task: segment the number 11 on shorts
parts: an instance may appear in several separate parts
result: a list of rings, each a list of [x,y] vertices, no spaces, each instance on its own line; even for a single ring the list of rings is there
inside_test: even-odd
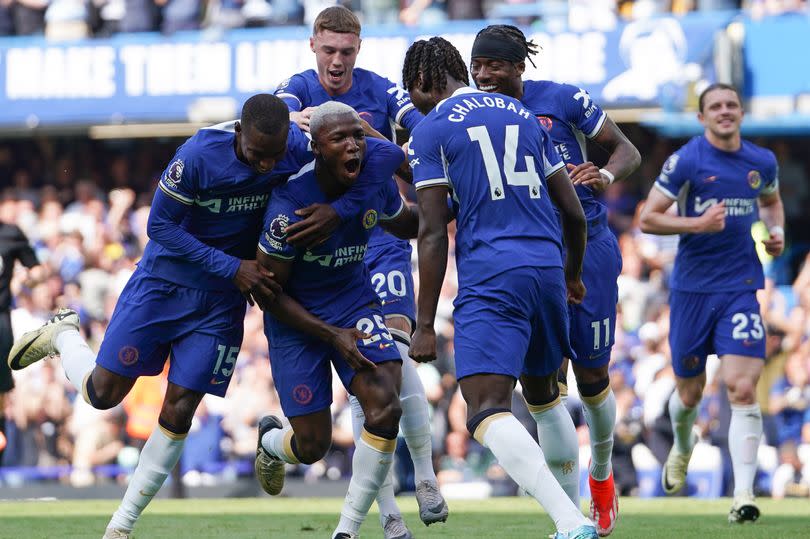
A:
[[[610,318],[606,318],[600,321],[593,321],[591,324],[594,334],[594,350],[599,350],[601,341],[601,327],[604,326],[604,345],[605,347],[609,346],[610,340]]]

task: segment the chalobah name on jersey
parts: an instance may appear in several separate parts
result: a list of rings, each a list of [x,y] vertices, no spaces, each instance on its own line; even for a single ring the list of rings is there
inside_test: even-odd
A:
[[[195,198],[195,204],[208,209],[213,213],[226,213],[255,211],[266,207],[269,199],[270,194],[259,194],[255,195],[249,195],[230,197],[226,199],[214,199],[202,200],[199,198]],[[223,200],[225,203],[223,212]]]
[[[454,114],[448,115],[448,120],[452,122],[463,122],[467,114],[473,110],[481,108],[495,108],[510,111],[526,119],[533,115],[523,107],[517,107],[512,100],[507,101],[502,98],[485,95],[486,96],[473,96],[465,98],[453,105],[452,110]]]
[[[354,262],[362,262],[367,252],[367,244],[361,244],[359,245],[347,246],[337,248],[333,254],[321,255],[313,254],[311,251],[307,251],[302,258],[304,262],[316,262],[322,266],[329,267],[329,266],[338,267]]]

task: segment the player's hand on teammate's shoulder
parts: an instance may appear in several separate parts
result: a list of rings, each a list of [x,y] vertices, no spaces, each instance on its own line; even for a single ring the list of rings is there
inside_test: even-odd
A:
[[[300,111],[290,112],[290,120],[298,126],[302,130],[306,132],[310,132],[310,120],[311,116],[315,109],[315,107],[308,107]]]
[[[762,240],[762,241],[768,254],[775,257],[781,255],[784,249],[785,244],[784,239],[784,231],[779,227],[772,228],[768,239]]]
[[[581,304],[586,294],[586,288],[580,277],[575,279],[566,279],[567,297],[568,303],[575,304]]]
[[[604,176],[598,167],[591,162],[587,161],[579,165],[574,165],[570,163],[566,165],[568,173],[574,185],[580,185],[587,186],[597,191],[603,191],[610,183],[609,179]]]
[[[360,120],[361,126],[366,136],[383,140],[387,140],[385,136],[378,131],[367,121],[361,117]]]
[[[720,201],[720,202],[708,208],[699,219],[699,227],[697,231],[699,233],[712,233],[721,232],[725,227],[725,201]]]
[[[258,304],[262,310],[268,310],[275,299],[276,295],[281,293],[282,289],[274,279],[274,274],[263,267],[254,260],[242,260],[233,281],[250,305]]]
[[[304,219],[291,225],[287,229],[287,243],[296,247],[303,247],[310,248],[321,244],[326,241],[340,224],[341,218],[331,205],[318,203],[296,210],[296,215]]]
[[[416,361],[420,363],[434,361],[437,356],[437,342],[434,328],[417,327],[413,335],[409,351],[409,356]]]
[[[372,336],[354,328],[336,328],[330,342],[338,351],[350,367],[355,371],[376,369],[376,365],[371,361],[361,354],[357,346],[357,341],[370,338]]]

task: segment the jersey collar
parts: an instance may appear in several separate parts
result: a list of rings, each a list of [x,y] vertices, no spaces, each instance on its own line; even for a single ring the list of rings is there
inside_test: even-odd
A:
[[[485,92],[475,89],[471,87],[461,87],[454,91],[453,94],[449,97],[444,99],[437,104],[435,108],[437,112],[443,104],[446,101],[452,97],[465,94],[476,93],[485,93]]]

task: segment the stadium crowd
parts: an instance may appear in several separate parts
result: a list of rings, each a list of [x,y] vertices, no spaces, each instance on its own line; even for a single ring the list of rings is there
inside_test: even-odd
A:
[[[0,192],[0,221],[19,225],[33,245],[41,265],[29,270],[19,266],[12,281],[12,328],[17,336],[42,324],[56,307],[69,307],[80,312],[86,337],[97,348],[119,293],[130,276],[146,242],[146,225],[152,191],[179,140],[135,141],[114,144],[72,139],[39,139],[36,144],[9,142],[0,146],[0,177],[12,179]],[[624,263],[619,283],[619,320],[611,364],[611,382],[618,409],[613,471],[623,494],[651,494],[640,481],[643,467],[654,467],[665,460],[672,438],[666,403],[675,386],[667,345],[668,320],[667,283],[677,245],[677,236],[654,236],[641,233],[637,218],[644,194],[677,142],[655,137],[638,126],[624,127],[645,158],[640,169],[627,181],[610,186],[606,194],[612,228],[619,238]],[[765,416],[765,439],[759,455],[763,474],[758,486],[776,496],[807,496],[810,483],[810,263],[810,226],[801,211],[810,200],[810,157],[800,153],[798,141],[767,139],[759,142],[773,149],[779,158],[781,189],[787,216],[788,250],[779,260],[765,260],[768,285],[761,298],[769,336],[767,366],[759,387],[759,401]],[[0,471],[0,483],[50,477],[81,487],[113,479],[137,462],[137,454],[157,421],[166,377],[141,378],[122,405],[109,411],[95,411],[80,398],[53,363],[45,361],[15,374],[16,387],[6,402],[7,440]],[[198,411],[182,457],[184,480],[191,485],[218,483],[234,471],[252,473],[258,418],[269,413],[281,414],[268,363],[268,351],[259,310],[253,307],[246,317],[244,341],[226,399],[206,396]],[[445,489],[461,488],[486,494],[513,493],[517,488],[485,449],[470,437],[465,425],[465,405],[453,378],[452,313],[457,279],[451,262],[439,305],[437,328],[440,354],[437,362],[417,366],[433,411],[433,441],[439,480]],[[731,475],[726,437],[730,411],[723,389],[713,375],[718,361],[709,365],[709,381],[698,421],[706,453],[723,464],[726,485]],[[298,470],[307,479],[347,477],[351,469],[351,414],[343,388],[335,383],[333,448],[322,462]],[[407,453],[401,441],[397,471],[401,489],[413,488]],[[537,427],[516,392],[515,408],[531,432]],[[572,386],[568,406],[580,427],[585,424]],[[587,427],[580,430],[580,448],[588,450]]]
[[[311,24],[316,14],[329,5],[343,4],[360,14],[364,24],[402,23],[409,25],[439,24],[448,20],[482,19],[488,17],[516,16],[524,25],[551,17],[566,17],[580,25],[585,18],[601,28],[621,20],[634,20],[667,13],[682,14],[692,11],[730,10],[745,9],[755,18],[786,13],[808,12],[805,0],[557,0],[549,2],[535,2],[531,0],[186,0],[0,0],[0,36],[19,36],[42,35],[55,40],[84,38],[94,36],[107,37],[120,32],[139,32],[158,31],[169,34],[179,31],[204,29],[223,30],[238,28]]]

